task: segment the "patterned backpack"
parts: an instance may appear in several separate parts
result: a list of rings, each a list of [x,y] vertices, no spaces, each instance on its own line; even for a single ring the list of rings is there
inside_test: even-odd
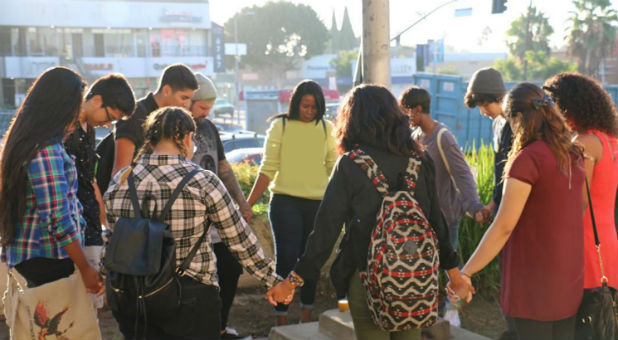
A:
[[[366,271],[361,271],[361,278],[367,294],[367,302],[374,321],[382,330],[391,331],[425,328],[435,323],[437,319],[438,276],[439,266],[438,241],[437,237],[414,196],[415,189],[421,162],[417,157],[410,157],[405,177],[405,187],[398,191],[391,191],[384,175],[370,156],[366,154],[359,148],[346,153],[348,157],[362,168],[383,198],[369,245]]]

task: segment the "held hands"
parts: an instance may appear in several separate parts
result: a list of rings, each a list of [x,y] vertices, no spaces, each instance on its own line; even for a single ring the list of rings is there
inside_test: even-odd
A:
[[[493,209],[490,204],[485,206],[477,211],[474,215],[474,219],[478,224],[490,221],[492,214]]]
[[[277,284],[267,291],[265,297],[271,305],[275,306],[279,303],[288,304],[292,301],[294,294],[294,285],[287,278],[286,280]]]
[[[243,218],[248,224],[251,223],[251,222],[253,215],[252,207],[247,202],[243,202],[245,203],[239,205],[239,210]]]
[[[452,305],[458,306],[464,301],[469,304],[475,291],[470,278],[465,275],[459,274],[457,275],[452,275],[449,282],[446,287],[449,301]]]

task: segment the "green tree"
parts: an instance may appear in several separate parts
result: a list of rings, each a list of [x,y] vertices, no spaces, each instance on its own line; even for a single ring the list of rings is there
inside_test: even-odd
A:
[[[295,4],[284,1],[276,2],[269,2],[262,6],[246,7],[225,23],[226,41],[234,41],[234,23],[237,19],[238,41],[247,44],[247,55],[241,59],[244,63],[256,70],[270,70],[275,75],[280,75],[295,67],[299,58],[306,58],[323,53],[330,34],[325,26],[311,7],[301,4]]]
[[[352,77],[352,65],[356,60],[358,56],[358,52],[355,50],[349,50],[345,51],[339,51],[336,58],[332,59],[329,63],[331,67],[335,69],[337,77]]]
[[[549,42],[549,36],[553,33],[553,29],[549,23],[548,18],[540,11],[535,6],[528,7],[527,14],[523,14],[511,23],[511,26],[507,32],[507,44],[510,54],[518,59],[524,64],[526,52],[530,50],[537,51],[545,51],[548,55],[550,51]]]
[[[602,59],[611,53],[616,37],[616,28],[615,26],[618,21],[618,16],[617,11],[612,8],[611,0],[573,0],[576,10],[571,12],[571,20],[570,32],[568,38],[569,54],[577,59],[579,66],[579,71],[591,75],[597,75]]]
[[[348,50],[360,47],[359,46],[359,39],[355,36],[348,13],[347,7],[345,7],[344,12],[341,29],[339,32],[338,45],[338,50]]]
[[[553,30],[544,14],[535,7],[531,5],[525,13],[512,22],[510,28],[507,32],[507,44],[509,48],[509,56],[505,59],[499,59],[494,63],[494,67],[500,71],[506,80],[517,81],[533,79],[534,80],[543,80],[557,73],[572,70],[576,70],[577,66],[568,62],[550,56],[551,52],[549,45],[549,37],[553,32]]]

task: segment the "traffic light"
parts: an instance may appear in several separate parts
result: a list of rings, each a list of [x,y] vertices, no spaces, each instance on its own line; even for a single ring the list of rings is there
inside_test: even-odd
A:
[[[506,4],[507,0],[492,0],[492,14],[503,13],[506,9]]]

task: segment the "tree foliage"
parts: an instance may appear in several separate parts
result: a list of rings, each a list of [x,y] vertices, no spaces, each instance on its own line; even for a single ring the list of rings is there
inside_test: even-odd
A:
[[[352,77],[352,65],[356,60],[358,56],[358,52],[355,50],[349,50],[347,51],[339,51],[336,58],[332,59],[329,63],[331,67],[335,68],[337,78],[338,77]]]
[[[284,72],[294,68],[299,58],[308,58],[322,53],[329,38],[329,33],[325,26],[311,7],[301,4],[295,4],[283,1],[269,2],[262,6],[246,7],[225,23],[226,41],[234,41],[235,20],[237,20],[237,30],[238,42],[247,43],[247,55],[242,58],[243,62],[256,70],[270,69],[275,72]]]
[[[555,57],[548,57],[545,51],[536,51],[528,50],[524,59],[528,62],[528,72],[527,79],[524,79],[523,68],[521,63],[518,59],[511,57],[504,59],[499,59],[494,63],[494,67],[501,72],[505,80],[509,81],[536,80],[544,80],[558,73],[577,70],[577,65],[566,60],[562,60]]]
[[[494,67],[500,71],[505,79],[511,81],[534,80],[543,80],[557,73],[568,71],[573,71],[577,69],[577,65],[554,57],[550,57],[551,51],[549,44],[549,37],[553,33],[553,29],[545,15],[535,7],[531,5],[526,12],[512,22],[510,28],[507,32],[507,44],[509,48],[509,57],[505,59],[499,59],[494,63]]]
[[[618,16],[617,11],[612,8],[611,0],[573,0],[576,10],[571,12],[570,23],[571,21],[570,32],[568,38],[569,54],[577,59],[579,64],[579,71],[591,75],[597,75],[602,59],[611,53],[616,39],[616,24],[618,21]]]
[[[550,53],[549,40],[549,36],[553,33],[553,29],[549,23],[548,19],[540,10],[533,6],[528,8],[527,14],[523,14],[510,24],[512,25],[507,32],[507,44],[510,54],[523,62],[526,56],[526,52],[530,50],[537,51],[544,51],[548,54]]]

